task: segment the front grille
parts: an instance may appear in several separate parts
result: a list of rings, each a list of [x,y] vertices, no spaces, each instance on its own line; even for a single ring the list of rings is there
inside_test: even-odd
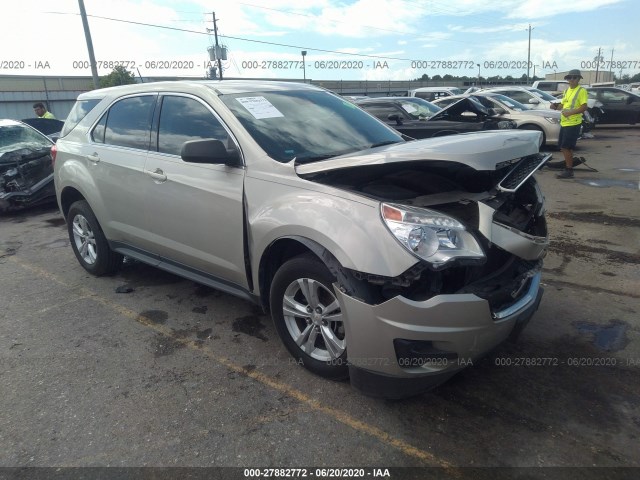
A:
[[[507,192],[514,192],[539,168],[551,157],[551,154],[536,154],[524,158],[499,182],[498,187],[499,190]]]

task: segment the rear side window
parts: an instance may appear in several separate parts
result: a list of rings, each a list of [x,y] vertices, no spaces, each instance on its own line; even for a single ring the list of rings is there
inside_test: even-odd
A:
[[[163,98],[158,131],[158,151],[162,153],[180,155],[183,144],[187,141],[201,139],[217,139],[228,145],[228,134],[226,130],[209,109],[195,99],[181,96],[167,96]]]
[[[110,145],[127,147],[148,150],[150,141],[151,122],[156,98],[156,95],[146,95],[126,98],[115,103],[111,107],[94,128],[92,135],[94,141]]]
[[[63,137],[69,133],[101,100],[99,99],[90,99],[86,100],[81,100],[77,101],[68,116],[61,132],[61,137]]]

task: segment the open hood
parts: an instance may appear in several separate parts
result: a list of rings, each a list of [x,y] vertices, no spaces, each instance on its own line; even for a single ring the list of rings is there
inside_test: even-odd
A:
[[[296,174],[301,175],[374,165],[397,164],[421,161],[446,161],[460,163],[479,171],[494,171],[497,164],[537,153],[542,140],[542,132],[519,130],[501,130],[499,131],[487,131],[446,136],[406,142],[343,155],[312,163],[296,165]]]
[[[481,117],[490,117],[492,113],[489,109],[473,97],[464,97],[444,108],[428,119],[427,121],[441,120],[448,120],[457,119],[466,112],[472,113]]]

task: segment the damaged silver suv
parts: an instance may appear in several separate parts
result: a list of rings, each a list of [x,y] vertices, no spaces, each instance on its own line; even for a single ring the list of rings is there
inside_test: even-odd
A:
[[[93,275],[112,273],[127,256],[259,304],[270,313],[285,348],[308,369],[326,378],[349,378],[353,386],[367,394],[395,398],[417,394],[440,383],[521,330],[538,307],[541,297],[540,270],[548,242],[543,196],[532,174],[548,159],[539,153],[540,132],[514,130],[476,133],[422,140],[404,137],[341,97],[307,84],[228,80],[150,83],[97,90],[81,95],[58,141],[54,168],[57,199],[67,223],[72,246],[79,263]]]

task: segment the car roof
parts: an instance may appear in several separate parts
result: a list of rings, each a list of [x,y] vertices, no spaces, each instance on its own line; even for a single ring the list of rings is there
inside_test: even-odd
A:
[[[456,90],[460,88],[458,87],[446,86],[442,87],[421,87],[414,89],[410,91],[416,92],[437,91],[445,91]]]
[[[170,91],[183,92],[208,87],[219,95],[256,92],[263,91],[281,91],[304,90],[327,91],[320,87],[306,83],[275,81],[251,80],[181,80],[179,81],[169,81],[142,83],[98,89],[81,94],[77,99],[103,98],[111,94],[122,95],[147,92]]]
[[[20,125],[25,126],[27,125],[22,122],[11,119],[0,119],[0,127],[5,126],[16,126]]]
[[[486,90],[488,91],[495,90],[512,89],[528,91],[535,90],[539,90],[535,88],[529,86],[525,86],[517,85],[519,86],[502,85],[504,86],[500,86],[488,87],[481,90],[482,91]]]

